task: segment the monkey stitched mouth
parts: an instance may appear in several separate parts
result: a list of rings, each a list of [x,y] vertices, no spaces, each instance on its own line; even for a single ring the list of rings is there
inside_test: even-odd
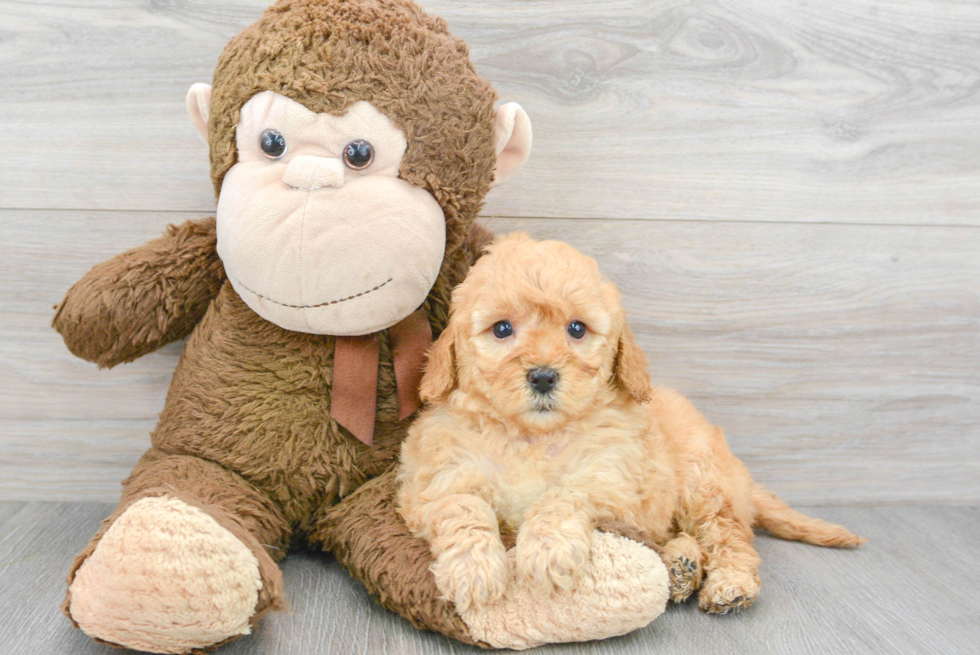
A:
[[[390,278],[384,282],[372,288],[353,295],[313,305],[298,305],[282,303],[270,298],[251,289],[236,279],[235,281],[243,288],[258,297],[262,299],[283,307],[300,309],[317,308],[341,303],[364,296],[380,289],[385,286],[394,279]]]

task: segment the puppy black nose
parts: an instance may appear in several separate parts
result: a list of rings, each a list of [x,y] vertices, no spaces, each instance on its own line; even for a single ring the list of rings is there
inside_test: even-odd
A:
[[[552,390],[556,384],[559,378],[559,374],[556,370],[549,368],[537,368],[529,371],[527,377],[530,384],[538,393],[546,393]]]

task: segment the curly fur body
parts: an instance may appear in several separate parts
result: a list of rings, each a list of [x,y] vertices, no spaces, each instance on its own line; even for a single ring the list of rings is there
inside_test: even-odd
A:
[[[722,431],[708,422],[680,393],[650,386],[645,359],[630,335],[615,287],[604,281],[593,261],[558,242],[534,242],[521,234],[496,242],[454,294],[451,323],[433,350],[421,390],[433,404],[412,427],[402,450],[400,509],[410,529],[431,543],[439,589],[461,606],[495,601],[508,572],[500,567],[501,533],[517,533],[516,573],[541,590],[573,588],[589,555],[589,533],[598,525],[615,522],[637,527],[650,541],[664,546],[662,553],[674,580],[673,598],[682,601],[704,581],[699,604],[709,612],[725,612],[747,606],[759,595],[759,559],[752,546],[753,526],[786,505],[757,488],[745,466],[730,452]],[[793,521],[807,520],[791,537],[837,546],[857,545],[860,539],[843,528],[795,515]],[[559,374],[555,388],[544,395],[529,388],[528,373],[545,365]],[[589,333],[581,339],[568,336],[570,322],[585,320]],[[490,327],[502,319],[513,326],[513,336],[495,337]]]

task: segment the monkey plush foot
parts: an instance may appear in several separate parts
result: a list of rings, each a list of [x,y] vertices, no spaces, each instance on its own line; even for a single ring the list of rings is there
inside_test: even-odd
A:
[[[591,559],[585,566],[577,585],[570,591],[562,590],[543,595],[513,578],[502,600],[492,605],[470,608],[460,614],[474,639],[497,648],[524,649],[544,644],[601,639],[624,634],[647,625],[664,611],[669,594],[669,578],[667,570],[658,554],[645,546],[619,535],[595,531],[592,536]],[[517,550],[512,548],[509,555],[513,561]]]
[[[625,526],[605,526],[610,532],[594,531],[591,536],[590,555],[573,590],[535,592],[516,575],[516,548],[508,550],[510,578],[503,598],[494,603],[459,611],[453,603],[443,598],[431,570],[433,560],[428,543],[413,536],[396,510],[397,479],[393,470],[367,482],[341,502],[327,508],[312,532],[310,541],[324,545],[386,607],[411,621],[416,627],[434,630],[461,641],[486,647],[524,649],[548,643],[596,640],[621,635],[649,624],[665,610],[669,592],[669,574],[658,552],[620,534]],[[377,557],[378,550],[383,550],[386,557]]]
[[[258,561],[249,548],[203,511],[174,498],[163,496],[144,498],[131,505],[109,528],[93,553],[79,568],[71,585],[69,614],[86,634],[100,640],[134,649],[156,653],[186,653],[194,649],[213,645],[251,631],[249,621],[254,613],[262,585]]]

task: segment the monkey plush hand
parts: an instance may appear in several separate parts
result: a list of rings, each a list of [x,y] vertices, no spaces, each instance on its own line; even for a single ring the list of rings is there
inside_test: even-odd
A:
[[[264,613],[286,607],[279,561],[293,543],[330,550],[384,605],[424,628],[484,646],[521,648],[545,642],[603,638],[645,625],[664,609],[666,571],[654,551],[621,536],[596,532],[590,568],[574,594],[537,599],[515,581],[502,602],[460,612],[435,589],[427,544],[412,537],[395,510],[392,465],[418,402],[417,386],[424,349],[446,325],[450,295],[490,237],[475,221],[487,190],[514,175],[530,153],[531,131],[527,115],[514,103],[494,109],[495,92],[473,69],[465,44],[409,0],[281,0],[225,47],[212,84],[192,86],[187,104],[198,131],[210,146],[212,180],[218,197],[217,218],[172,227],[162,237],[96,266],[66,294],[53,323],[72,352],[105,367],[127,362],[177,339],[188,338],[150,447],[124,482],[121,502],[70,568],[64,611],[78,628],[102,642],[158,653],[183,653],[209,648],[250,632]]]

